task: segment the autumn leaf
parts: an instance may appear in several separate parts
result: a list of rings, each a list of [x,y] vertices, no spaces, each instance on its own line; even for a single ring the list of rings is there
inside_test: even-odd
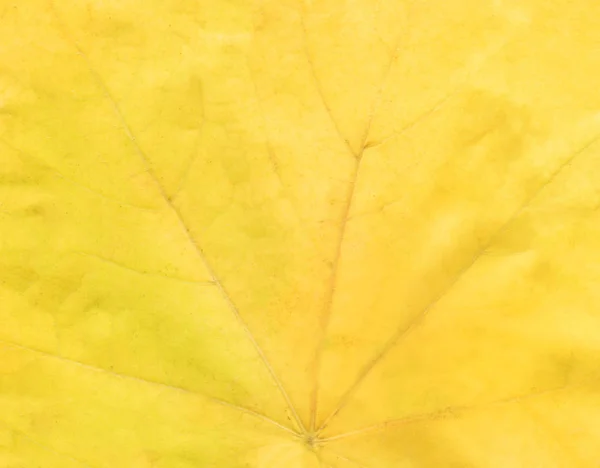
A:
[[[0,466],[8,468],[438,468],[597,467],[600,436],[600,146],[600,95],[597,90],[600,5],[580,0],[405,0],[102,0],[0,0]]]

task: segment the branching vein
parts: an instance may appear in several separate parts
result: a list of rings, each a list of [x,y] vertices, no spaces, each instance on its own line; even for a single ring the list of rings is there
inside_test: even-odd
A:
[[[181,212],[173,202],[152,167],[151,161],[141,147],[126,119],[119,105],[102,77],[95,68],[87,55],[79,45],[68,33],[58,14],[54,12],[64,35],[74,47],[79,55],[84,61],[89,71],[104,94],[105,98],[110,102],[124,132],[132,143],[148,174],[154,183],[158,192],[168,207],[176,217],[189,242],[195,249],[201,262],[211,278],[226,303],[255,349],[258,355],[287,404],[298,428],[304,430],[303,424],[286,390],[248,326],[241,316],[239,310],[218,278],[201,245],[192,233]]]
[[[358,159],[359,155],[352,147],[347,137],[343,133],[340,128],[336,118],[334,116],[332,110],[325,97],[321,82],[316,72],[313,59],[308,44],[308,36],[305,25],[304,16],[301,16],[301,24],[305,54],[308,63],[311,76],[320,99],[334,127],[337,134],[348,150],[351,155]]]
[[[394,334],[390,337],[382,348],[362,369],[353,383],[342,396],[337,406],[325,420],[317,431],[323,430],[327,425],[349,401],[351,397],[370,373],[389,353],[402,339],[420,324],[427,315],[453,288],[465,275],[477,261],[493,244],[512,222],[516,220],[560,173],[573,162],[576,157],[583,153],[600,139],[600,134],[597,134],[584,145],[564,160],[555,170],[522,204],[491,236],[488,241],[482,246],[454,277],[446,287],[406,325],[400,326]]]

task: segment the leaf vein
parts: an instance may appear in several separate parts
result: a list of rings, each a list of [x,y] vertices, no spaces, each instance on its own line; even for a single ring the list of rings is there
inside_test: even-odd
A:
[[[354,168],[351,176],[345,203],[342,213],[342,218],[330,276],[324,304],[321,314],[321,335],[319,339],[313,363],[313,388],[310,398],[310,422],[309,427],[311,431],[315,431],[318,406],[319,386],[319,373],[330,320],[342,253],[345,238],[356,191],[362,161],[366,150],[369,146],[368,141],[370,130],[389,76],[402,42],[403,35],[399,34],[394,53],[391,57],[380,84],[371,103],[371,108],[367,123],[364,130],[360,145],[360,151],[356,154]]]
[[[133,375],[118,372],[99,366],[87,363],[42,350],[16,343],[4,340],[0,340],[0,345],[33,353],[46,358],[57,360],[63,363],[80,367],[93,372],[106,374],[121,379],[125,379],[145,384],[161,387],[166,389],[200,397],[214,403],[260,419],[281,429],[289,433],[296,435],[293,430],[262,414],[248,408],[234,404],[224,400],[182,387]]]
[[[185,283],[211,285],[215,283],[211,280],[204,281],[167,275],[162,273],[142,270],[137,269],[117,261],[96,254],[80,251],[73,251],[72,254],[84,256],[94,259],[101,262],[115,266],[115,267],[130,271],[137,274],[147,276],[153,276],[167,279]]]
[[[454,417],[458,417],[467,412],[484,410],[491,407],[505,405],[522,403],[536,398],[576,389],[583,389],[599,379],[595,379],[590,382],[568,385],[563,385],[543,390],[534,390],[523,394],[515,395],[475,405],[461,405],[449,406],[436,411],[426,413],[410,415],[402,418],[385,421],[361,428],[321,439],[321,442],[325,443],[385,430],[391,428],[407,424],[440,420]]]
[[[308,36],[304,19],[304,15],[301,15],[301,24],[303,43],[304,47],[303,48],[309,67],[309,71],[319,97],[338,136],[353,157],[357,159],[359,158],[359,154],[353,149],[348,139],[341,130],[338,123],[333,114],[333,112],[325,96],[321,81],[317,75],[312,56],[310,53],[308,42]]]

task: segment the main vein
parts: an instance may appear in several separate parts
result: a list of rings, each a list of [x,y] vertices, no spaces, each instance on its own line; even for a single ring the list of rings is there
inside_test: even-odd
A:
[[[302,18],[302,30],[305,43],[305,51],[311,73],[318,93],[339,137],[343,142],[350,153],[354,158],[354,165],[351,173],[344,205],[342,209],[340,226],[335,247],[335,251],[322,310],[320,316],[320,334],[312,367],[313,387],[310,398],[310,415],[309,430],[313,433],[316,429],[316,421],[318,409],[319,385],[319,377],[323,354],[333,307],[334,298],[338,280],[343,249],[347,233],[347,229],[353,204],[355,199],[357,184],[365,150],[370,146],[368,140],[372,124],[380,104],[381,98],[386,86],[390,72],[398,54],[403,35],[400,34],[379,86],[376,90],[375,96],[370,105],[370,110],[360,143],[358,152],[354,150],[348,140],[341,131],[325,98],[320,81],[316,72],[313,61],[308,49],[306,29]]]

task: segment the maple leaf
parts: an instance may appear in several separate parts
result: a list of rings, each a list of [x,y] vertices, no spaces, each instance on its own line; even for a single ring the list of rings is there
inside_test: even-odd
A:
[[[600,409],[599,378],[600,188],[600,115],[596,80],[599,7],[583,1],[493,0],[442,1],[346,0],[93,1],[2,0],[0,10],[0,465],[4,467],[332,468],[597,466]]]

